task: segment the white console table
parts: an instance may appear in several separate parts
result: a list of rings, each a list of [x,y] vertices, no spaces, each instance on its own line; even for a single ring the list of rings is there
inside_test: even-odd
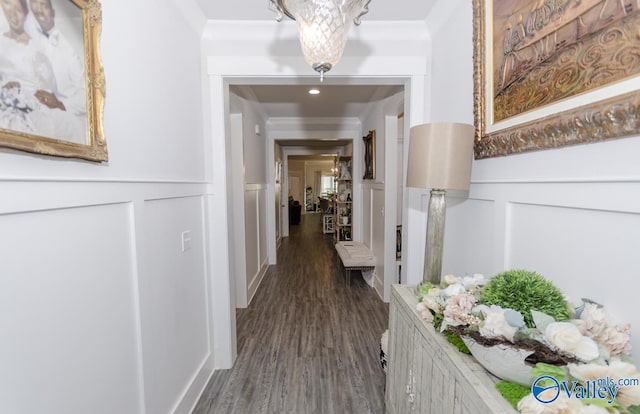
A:
[[[400,285],[393,285],[390,308],[388,362],[386,389],[386,413],[395,414],[420,413],[446,414],[450,413],[473,414],[511,414],[516,412],[495,388],[496,378],[490,374],[471,357],[461,353],[447,341],[445,337],[434,330],[431,324],[421,319],[416,308],[418,302],[414,286]]]

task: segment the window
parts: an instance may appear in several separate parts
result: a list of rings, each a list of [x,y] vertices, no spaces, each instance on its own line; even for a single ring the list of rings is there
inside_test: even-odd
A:
[[[332,194],[335,192],[334,187],[334,177],[332,176],[322,175],[321,178],[321,194],[323,195],[327,195]]]

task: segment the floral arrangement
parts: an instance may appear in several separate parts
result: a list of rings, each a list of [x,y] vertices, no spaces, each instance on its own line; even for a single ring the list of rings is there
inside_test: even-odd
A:
[[[419,286],[419,301],[417,308],[423,319],[432,322],[442,333],[472,339],[485,347],[499,345],[530,350],[532,354],[524,361],[531,366],[531,381],[524,386],[530,387],[534,378],[547,377],[570,386],[572,391],[584,389],[592,382],[602,379],[617,381],[621,379],[636,381],[634,386],[619,386],[610,398],[571,398],[570,392],[561,392],[556,399],[544,404],[530,393],[516,403],[518,410],[523,413],[640,413],[640,373],[631,360],[630,325],[617,326],[599,303],[585,299],[573,305],[552,283],[535,273],[523,270],[510,270],[487,280],[480,274],[465,277],[445,276],[441,285],[424,284]],[[544,382],[536,385],[545,386]]]

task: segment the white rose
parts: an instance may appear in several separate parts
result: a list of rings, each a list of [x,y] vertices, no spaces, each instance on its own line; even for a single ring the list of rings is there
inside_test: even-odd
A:
[[[483,274],[475,274],[472,276],[466,276],[462,278],[462,283],[465,287],[465,288],[469,290],[478,286],[482,286],[482,285],[486,284],[486,281]]]
[[[608,365],[594,363],[580,364],[569,363],[567,367],[571,375],[579,380],[583,381],[588,380],[595,380],[601,378],[606,378],[610,374]]]
[[[450,274],[448,274],[443,277],[443,280],[446,285],[451,285],[460,283],[460,279],[454,275]]]
[[[523,398],[518,402],[517,407],[518,411],[523,414],[543,414],[545,411],[545,406],[547,405],[541,403],[536,400],[532,393]],[[541,393],[541,395],[544,399],[544,393],[550,390],[546,390]]]
[[[608,365],[598,364],[594,363],[584,364],[567,364],[570,375],[581,381],[596,381],[603,378],[608,378],[613,379],[616,383],[620,378],[631,379],[640,379],[640,374],[634,364],[622,361],[617,358],[613,358]],[[621,387],[615,401],[625,407],[640,405],[640,387],[633,386]]]
[[[616,379],[616,381],[622,378],[640,380],[640,373],[635,365],[616,358],[611,361],[609,367],[611,373],[610,377]],[[636,386],[630,386],[626,387],[622,387],[620,390],[616,401],[626,407],[640,405],[640,387]]]
[[[459,283],[455,284],[453,284],[448,286],[447,288],[442,291],[445,295],[450,297],[459,295],[465,292],[467,292],[466,291],[463,285]]]
[[[545,336],[547,340],[561,350],[574,355],[579,359],[585,361],[591,361],[599,356],[598,346],[596,342],[589,338],[582,335],[578,327],[571,323],[567,322],[554,322],[549,324],[545,330]]]
[[[429,290],[427,294],[430,296],[439,296],[441,293],[441,289],[436,287],[434,287]]]
[[[612,409],[612,411],[611,411],[606,408],[595,405],[587,405],[583,404],[581,409],[580,414],[619,414],[619,411],[616,409]]]
[[[427,295],[422,298],[422,303],[423,305],[437,313],[441,313],[443,309],[443,306],[439,303],[438,298],[433,296]]]
[[[423,319],[428,322],[432,322],[433,320],[433,316],[425,302],[423,301],[424,302],[420,302],[416,305],[416,309],[420,314],[422,318]]]
[[[600,407],[594,409],[590,406],[584,404],[579,400],[575,398],[568,398],[564,393],[560,393],[556,400],[550,403],[542,403],[536,400],[531,393],[518,402],[517,408],[520,413],[525,414],[604,414],[609,412],[605,409]],[[556,391],[552,389],[548,389],[538,395],[543,399],[550,399]]]
[[[488,338],[498,338],[503,337],[513,343],[513,337],[519,328],[510,325],[505,317],[505,310],[495,304],[488,308],[486,305],[482,305],[477,308],[484,316],[484,320],[479,329],[481,335]]]

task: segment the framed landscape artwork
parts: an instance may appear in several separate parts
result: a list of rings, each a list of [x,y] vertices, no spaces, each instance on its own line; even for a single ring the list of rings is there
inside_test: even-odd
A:
[[[93,161],[107,161],[107,151],[102,121],[105,91],[105,79],[99,52],[99,39],[102,21],[100,1],[95,0],[2,0],[0,23],[0,129],[0,147],[46,155],[78,158]]]
[[[475,159],[600,141],[640,133],[640,1],[634,0],[473,0],[474,16],[474,109],[476,129]]]

